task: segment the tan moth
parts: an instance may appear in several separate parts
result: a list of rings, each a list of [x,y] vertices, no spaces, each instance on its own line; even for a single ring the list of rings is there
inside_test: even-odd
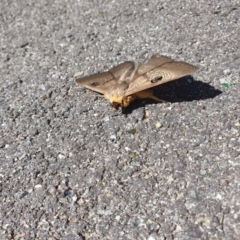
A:
[[[76,83],[104,95],[104,97],[110,101],[113,108],[116,109],[119,107],[126,108],[133,101],[138,98],[150,98],[164,103],[164,101],[154,96],[151,88],[164,83],[175,80],[192,73],[198,69],[197,67],[187,63],[179,61],[175,61],[171,58],[159,55],[153,55],[145,64],[136,64],[135,62],[127,61],[116,66],[105,72],[99,73],[84,77],[81,77],[77,72],[74,76]]]

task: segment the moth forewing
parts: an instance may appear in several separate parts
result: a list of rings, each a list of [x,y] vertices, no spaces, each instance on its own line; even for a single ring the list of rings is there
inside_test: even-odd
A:
[[[76,83],[94,91],[98,92],[102,94],[106,94],[105,93],[109,88],[110,86],[114,84],[114,80],[112,75],[110,73],[106,72],[102,72],[102,73],[95,74],[88,76],[80,78],[79,79],[77,75],[74,75]]]
[[[105,94],[112,90],[123,74],[126,77],[131,74],[134,68],[134,63],[129,61],[127,61],[116,66],[106,72],[99,73],[84,77],[81,77],[79,73],[76,73],[74,76],[76,83],[94,91],[98,92],[102,94]]]
[[[147,72],[140,76],[130,83],[128,90],[125,95],[130,95],[140,91],[143,91],[145,89],[151,88],[165,83],[171,81],[178,79],[182,77],[190,74],[197,70],[198,68],[194,66],[184,62],[179,62],[171,61],[173,62],[168,62],[153,69]]]

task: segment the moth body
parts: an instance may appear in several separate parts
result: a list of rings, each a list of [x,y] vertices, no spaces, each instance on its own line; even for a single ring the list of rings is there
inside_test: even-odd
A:
[[[141,91],[137,93],[128,96],[109,94],[105,94],[104,97],[109,100],[113,108],[117,110],[120,107],[125,108],[129,106],[131,102],[138,98],[141,99],[150,98],[160,102],[165,102],[165,101],[158,98],[153,95],[153,91],[151,89],[148,89]]]
[[[150,98],[164,103],[164,101],[154,96],[151,88],[164,83],[169,82],[190,74],[197,70],[198,68],[185,62],[175,61],[171,58],[159,55],[154,55],[144,64],[139,65],[133,62],[128,61],[120,64],[114,67],[107,72],[98,73],[85,77],[81,77],[77,72],[74,76],[77,83],[85,87],[104,95],[104,97],[110,101],[113,108],[118,109],[118,107],[124,108],[129,106],[129,104],[137,98]]]
[[[129,85],[127,81],[122,79],[122,76],[121,76],[119,81],[117,81],[113,87],[108,90],[104,95],[105,98],[108,99],[113,107],[113,108],[118,109],[118,107],[125,107],[129,106],[130,102],[134,100],[136,98],[132,96],[125,96],[125,94],[127,90],[129,87]],[[124,74],[125,76],[125,73]]]

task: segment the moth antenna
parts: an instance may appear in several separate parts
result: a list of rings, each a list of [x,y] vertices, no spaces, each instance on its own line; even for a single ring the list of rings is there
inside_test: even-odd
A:
[[[139,57],[141,60],[141,64],[145,64],[149,59],[149,57],[150,53],[146,50],[144,50],[140,53],[140,57]]]
[[[138,68],[138,65],[140,65],[136,62],[134,62],[134,68],[129,78],[130,80],[130,82],[133,78]]]
[[[123,72],[119,78],[119,82],[121,82],[125,80],[126,80],[127,75],[129,71],[131,68],[130,66],[129,68],[128,68]],[[138,67],[138,65],[135,61],[134,63],[134,69],[133,69],[131,74],[130,77],[127,77],[131,80],[132,79],[136,72]]]
[[[127,69],[123,72],[119,78],[119,82],[121,82],[125,80],[126,78],[126,76],[130,68]]]

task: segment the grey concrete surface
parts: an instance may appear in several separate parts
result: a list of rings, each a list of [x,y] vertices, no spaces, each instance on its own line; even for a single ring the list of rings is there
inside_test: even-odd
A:
[[[144,239],[148,240],[179,239],[240,239],[240,112],[239,108],[240,46],[240,6],[239,1],[215,0],[150,1],[107,0],[74,1],[60,0],[0,0],[0,104],[0,179],[1,183],[0,208],[0,239],[69,239]],[[82,70],[83,76],[102,71],[127,60],[141,60],[157,53],[199,66],[199,70],[191,76],[155,89],[156,95],[170,102],[158,103],[146,100],[135,102],[125,113],[113,111],[107,101],[98,94],[77,86],[73,80],[74,73]]]

